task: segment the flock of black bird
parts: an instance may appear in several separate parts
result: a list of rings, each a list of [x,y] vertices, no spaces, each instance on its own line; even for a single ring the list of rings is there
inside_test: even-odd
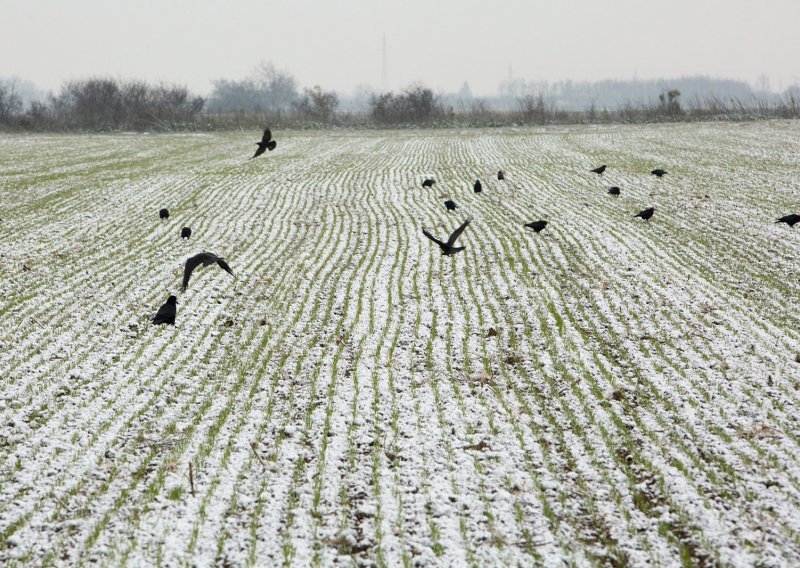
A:
[[[465,249],[465,247],[453,247],[455,241],[472,219],[467,219],[462,225],[453,232],[446,243],[432,236],[429,230],[423,227],[423,234],[438,245],[441,249],[443,255],[451,256]],[[536,233],[540,233],[549,223],[543,219],[524,224],[524,226],[532,229]],[[647,221],[652,217],[655,211],[654,206],[641,211],[633,216]],[[588,171],[602,176],[608,166],[604,164]],[[448,211],[453,211],[459,206],[449,198],[444,204]],[[422,188],[431,188],[436,182],[431,178],[426,178],[422,183]],[[482,184],[477,178],[473,186],[473,191],[477,194],[482,192]],[[608,195],[619,196],[621,192],[619,187],[613,186],[608,191]],[[662,169],[654,169],[650,173],[660,178],[668,172]],[[501,181],[505,180],[505,174],[501,169],[497,174],[497,179]],[[780,220],[798,217],[791,224],[800,221],[800,216],[788,216]]]
[[[192,273],[199,266],[207,267],[216,264],[228,273],[233,276],[233,271],[223,258],[209,252],[202,252],[187,259],[184,266],[183,279],[181,288],[183,292],[187,290]],[[176,295],[170,295],[167,300],[150,319],[154,325],[167,324],[174,325],[177,313],[177,299]],[[271,129],[266,128],[263,133],[261,141],[256,143],[258,147],[255,153],[250,159],[257,157],[265,152],[274,150],[278,144],[272,138]],[[183,227],[180,234],[180,238],[190,239],[192,231],[190,227]],[[162,208],[159,212],[159,218],[163,220],[168,219],[170,215],[168,208]]]
[[[192,272],[200,265],[206,267],[215,264],[233,276],[233,271],[224,259],[210,252],[202,252],[187,259],[184,268],[182,287],[183,293],[187,289]],[[466,246],[455,246],[456,241],[471,222],[471,218],[467,218],[449,237],[446,242],[438,239],[426,228],[422,228],[423,235],[438,245],[443,255],[451,256],[465,250]],[[150,319],[155,324],[170,324],[174,325],[177,311],[177,297],[171,294],[168,299]],[[266,151],[273,151],[278,144],[272,138],[271,129],[265,128],[261,141],[256,143],[258,147],[251,159],[258,157]],[[800,221],[800,214],[790,214],[776,220],[776,223],[785,223],[792,227]],[[549,223],[545,220],[538,220],[523,224],[537,233],[541,232]],[[655,213],[655,207],[650,207],[637,213],[634,217],[648,221]],[[453,200],[449,199],[443,203],[448,211],[454,211],[459,207]],[[604,164],[588,171],[602,176],[608,165]],[[426,178],[422,183],[422,188],[432,188],[436,182],[433,178]],[[190,227],[182,227],[180,237],[190,239],[192,232]],[[669,173],[659,167],[649,173],[659,178]],[[482,192],[483,187],[479,179],[476,179],[473,186],[474,193],[478,194]],[[612,186],[607,193],[618,197],[621,193],[620,187]],[[164,208],[159,211],[159,219],[169,219],[169,210]],[[501,170],[496,174],[499,181],[505,180],[505,173]]]

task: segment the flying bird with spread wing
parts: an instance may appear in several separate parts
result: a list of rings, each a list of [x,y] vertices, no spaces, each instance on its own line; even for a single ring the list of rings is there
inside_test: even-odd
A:
[[[275,149],[277,145],[276,141],[272,140],[272,134],[270,128],[265,128],[261,141],[256,143],[258,147],[255,153],[251,158],[252,159],[261,155],[267,150],[271,151]]]
[[[203,252],[187,259],[184,270],[182,288],[183,292],[187,289],[191,275],[194,269],[201,265],[205,267],[209,266],[215,263],[231,275],[234,275],[232,270],[223,258],[208,252]]]
[[[423,235],[435,243],[440,247],[442,254],[448,256],[453,255],[465,249],[465,246],[457,247],[453,246],[461,234],[467,226],[471,222],[471,218],[467,218],[466,221],[451,234],[446,243],[434,237],[424,226],[422,229]]]

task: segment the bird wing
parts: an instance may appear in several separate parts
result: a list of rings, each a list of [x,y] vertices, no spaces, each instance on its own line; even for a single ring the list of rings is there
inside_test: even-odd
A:
[[[268,142],[266,147],[267,147],[268,150],[271,151],[275,149],[277,145],[277,142],[273,140],[269,142]]]
[[[267,144],[272,138],[271,130],[267,127],[264,131],[262,138],[262,144]]]
[[[233,275],[233,271],[232,270],[223,258],[218,258],[216,262],[220,267],[230,274]]]
[[[163,304],[158,310],[155,315],[151,317],[151,321],[155,324],[165,323],[173,314],[172,309],[174,308],[169,304]]]
[[[182,290],[185,292],[188,286],[191,275],[193,270],[198,266],[202,264],[205,258],[205,253],[201,253],[192,257],[186,260],[183,277]]]
[[[471,218],[467,218],[467,220],[458,228],[451,234],[448,240],[447,245],[452,246],[459,237],[466,227],[471,221]]]
[[[445,247],[446,245],[444,242],[438,239],[431,234],[427,229],[423,227],[422,230],[423,233],[426,237],[434,242],[441,247]]]

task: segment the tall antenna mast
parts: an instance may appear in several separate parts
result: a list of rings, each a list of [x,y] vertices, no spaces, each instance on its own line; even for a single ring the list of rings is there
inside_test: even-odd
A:
[[[382,43],[382,59],[381,82],[381,89],[384,93],[388,91],[388,62],[387,49],[386,36],[384,32]]]

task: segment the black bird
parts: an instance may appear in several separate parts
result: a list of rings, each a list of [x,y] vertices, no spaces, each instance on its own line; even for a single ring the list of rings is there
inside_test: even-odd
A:
[[[604,173],[603,172],[606,170],[607,166],[605,164],[591,170],[589,171],[599,175]]]
[[[430,178],[426,178],[422,183],[422,187],[425,188],[431,188],[436,183],[434,179]]]
[[[612,186],[607,192],[609,195],[618,196],[620,195],[620,188],[616,186]]]
[[[444,202],[444,204],[448,211],[453,211],[458,207],[456,203],[452,200],[448,200]]]
[[[275,149],[277,144],[272,138],[271,130],[267,127],[264,131],[261,141],[256,143],[258,147],[255,153],[251,158],[252,159],[263,154],[267,150],[271,151]]]
[[[451,234],[447,242],[446,243],[439,240],[429,233],[427,229],[423,227],[422,230],[423,234],[429,239],[436,243],[440,247],[442,254],[448,256],[453,255],[465,249],[465,247],[454,247],[453,245],[467,226],[471,221],[471,218],[467,218],[465,222]]]
[[[646,209],[639,212],[638,214],[634,215],[634,219],[636,217],[640,217],[646,221],[650,219],[653,215],[655,210],[654,206],[650,208]]]
[[[176,316],[176,296],[170,295],[166,302],[160,307],[155,315],[150,318],[152,323],[156,325],[165,324],[174,325]]]
[[[482,189],[482,187],[481,183],[477,178],[474,185],[474,193],[481,193]]]
[[[181,238],[190,238],[191,234],[191,228],[187,227],[183,227],[181,230],[181,235],[180,233]]]
[[[537,233],[543,230],[547,225],[548,221],[543,220],[534,221],[523,225],[532,229]]]
[[[160,219],[168,219],[170,214],[168,209],[167,208],[164,208],[160,209],[159,214]]]
[[[497,179],[503,181],[501,180],[505,180],[505,175],[503,171],[501,169],[497,174]]]
[[[668,173],[665,170],[658,168],[651,171],[651,174],[656,176],[660,178],[664,175]]]
[[[800,222],[800,215],[796,214],[790,214],[780,218],[775,221],[777,223],[785,223],[792,227],[797,223]]]
[[[193,270],[202,264],[205,267],[209,266],[215,263],[219,265],[223,269],[233,276],[233,272],[224,259],[212,253],[207,252],[203,252],[187,259],[184,270],[183,279],[182,290],[186,291]]]

